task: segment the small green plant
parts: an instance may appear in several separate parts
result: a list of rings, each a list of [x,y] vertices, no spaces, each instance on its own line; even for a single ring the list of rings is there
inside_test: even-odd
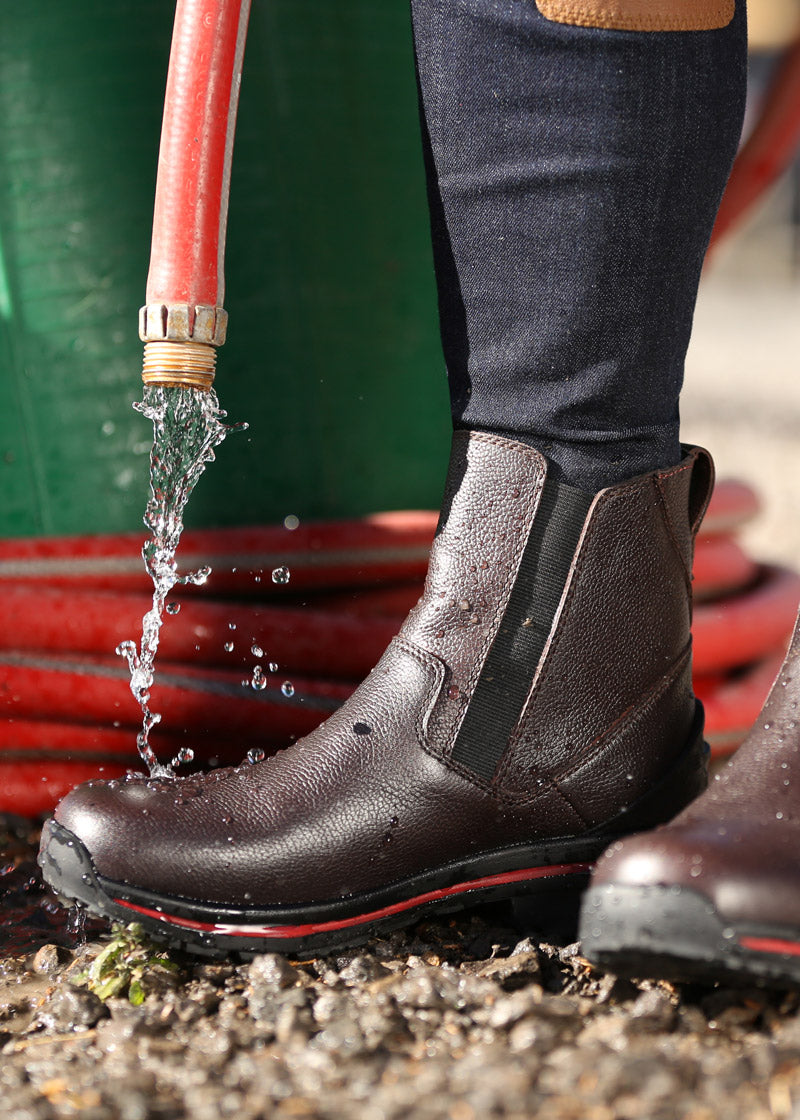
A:
[[[74,984],[86,987],[104,1001],[115,996],[127,996],[131,1004],[138,1005],[144,1002],[149,987],[161,987],[165,978],[174,976],[179,970],[177,964],[164,955],[157,952],[147,938],[140,924],[132,923],[128,925],[116,924],[112,925],[112,939],[92,962],[88,969],[72,978]]]

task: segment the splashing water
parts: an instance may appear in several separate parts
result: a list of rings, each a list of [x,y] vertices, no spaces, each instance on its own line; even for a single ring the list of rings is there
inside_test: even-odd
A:
[[[186,760],[187,752],[182,751],[166,766],[158,761],[149,741],[150,731],[162,718],[148,706],[154,678],[154,665],[167,599],[175,585],[204,584],[212,570],[208,567],[180,575],[175,556],[183,528],[183,513],[189,498],[206,465],[215,459],[214,450],[230,432],[245,430],[248,424],[226,425],[215,391],[163,386],[149,386],[144,389],[143,401],[133,406],[153,422],[154,439],[150,457],[150,494],[143,520],[151,535],[141,548],[145,567],[153,582],[153,606],[143,617],[141,645],[129,639],[117,646],[117,653],[126,658],[131,674],[130,688],[143,713],[143,727],[136,740],[139,752],[152,777],[174,777],[173,767]]]

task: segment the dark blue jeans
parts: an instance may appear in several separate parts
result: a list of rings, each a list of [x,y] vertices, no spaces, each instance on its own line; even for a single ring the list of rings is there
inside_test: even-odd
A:
[[[567,26],[545,20],[531,0],[412,0],[430,208],[443,340],[455,425],[499,431],[527,441],[546,453],[563,480],[589,490],[679,461],[678,401],[702,261],[740,133],[745,91],[746,40],[744,0],[728,28],[699,32],[623,32]]]

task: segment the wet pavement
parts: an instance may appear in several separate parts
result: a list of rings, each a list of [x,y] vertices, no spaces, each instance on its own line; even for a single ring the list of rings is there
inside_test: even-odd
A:
[[[569,911],[562,909],[558,929],[519,929],[519,918],[506,908],[488,908],[438,923],[424,923],[348,953],[296,962],[270,953],[243,964],[198,960],[152,947],[134,932],[115,937],[95,922],[82,932],[43,889],[35,872],[36,831],[23,821],[0,817],[0,1093],[4,1114],[17,1120],[148,1120],[286,1117],[481,1120],[486,1117],[551,1120],[686,1120],[800,1118],[800,995],[627,981],[591,969],[571,940]]]

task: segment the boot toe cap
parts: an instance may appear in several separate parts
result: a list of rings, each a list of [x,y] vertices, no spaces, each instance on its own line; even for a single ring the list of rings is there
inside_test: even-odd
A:
[[[597,863],[592,882],[592,887],[617,886],[645,888],[668,887],[691,890],[710,901],[721,918],[732,923],[789,924],[800,927],[800,864],[796,858],[800,846],[800,834],[792,827],[780,831],[761,821],[729,823],[695,821],[680,825],[671,825],[617,842],[611,846]]]
[[[140,870],[143,829],[149,811],[148,803],[153,794],[142,780],[122,782],[90,781],[78,786],[59,802],[54,814],[55,820],[77,838],[89,854],[95,869],[100,875],[119,881],[129,881],[136,878]]]

